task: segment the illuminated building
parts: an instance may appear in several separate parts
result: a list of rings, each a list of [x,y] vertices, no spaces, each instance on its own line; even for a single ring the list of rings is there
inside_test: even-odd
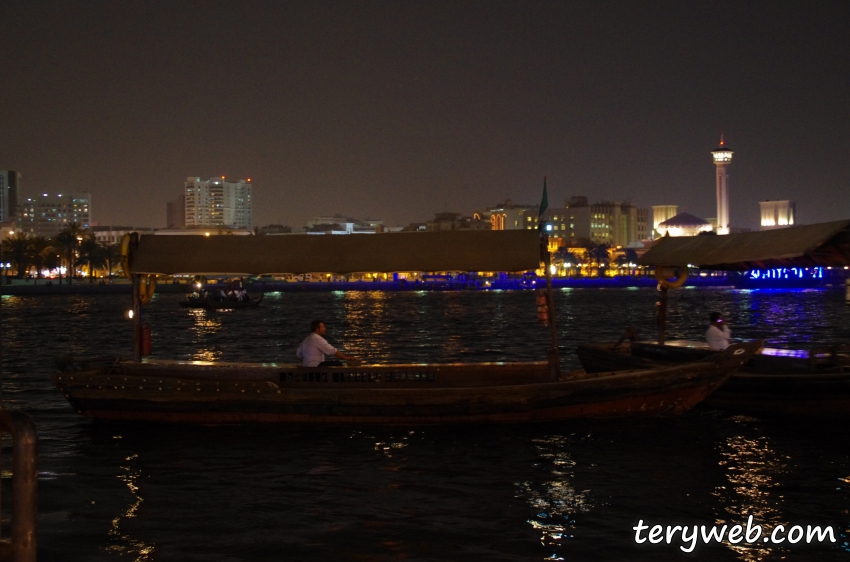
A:
[[[10,220],[15,214],[19,195],[21,174],[19,172],[6,170],[0,170],[0,222],[5,222]]]
[[[675,217],[678,213],[678,205],[659,205],[657,206],[652,206],[652,219],[653,229],[651,233],[652,237],[662,236],[664,235],[658,233],[658,225],[663,222]]]
[[[198,177],[187,177],[184,183],[185,227],[212,227],[221,226],[233,228],[245,228],[250,229],[252,224],[252,186],[249,180],[240,179],[234,182],[229,182],[222,178],[212,178],[208,180],[202,180]]]
[[[588,204],[588,198],[584,196],[574,196],[565,202],[564,207],[549,207],[543,215],[552,236],[570,240],[585,239],[597,244],[606,244],[614,246],[625,246],[648,237],[649,210],[627,203],[601,201],[593,204]],[[489,221],[491,230],[537,229],[538,223],[539,205],[517,205],[508,200],[503,204],[474,214],[472,220]]]
[[[58,194],[52,197],[46,193],[38,197],[26,199],[19,203],[16,220],[21,232],[35,236],[53,237],[72,223],[77,223],[83,228],[89,228],[91,221],[91,197],[89,193],[67,194]]]
[[[708,221],[687,213],[681,213],[658,224],[656,228],[657,232],[662,236],[668,235],[672,237],[681,236],[695,236],[705,232],[709,232],[713,229]]]
[[[509,198],[505,203],[496,205],[484,211],[474,213],[473,220],[484,221],[489,221],[492,230],[536,229],[538,223],[539,205],[528,205],[514,204]]]
[[[768,230],[787,227],[795,224],[795,203],[787,200],[772,201],[768,200],[759,202],[761,214],[760,230]]]
[[[627,246],[648,237],[649,210],[628,203],[601,201],[590,205],[586,196],[574,196],[567,201],[564,208],[547,210],[547,221],[553,226],[553,234],[570,240],[585,239],[597,244],[607,244],[613,246]]]
[[[718,148],[712,152],[713,160],[716,166],[716,180],[717,220],[716,234],[729,234],[729,222],[728,185],[728,178],[727,167],[732,162],[733,151],[726,148],[722,134]]]

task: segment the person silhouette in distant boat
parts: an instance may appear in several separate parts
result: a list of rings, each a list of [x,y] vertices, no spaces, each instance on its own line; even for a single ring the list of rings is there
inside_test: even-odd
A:
[[[342,360],[351,361],[358,361],[355,357],[347,355],[338,350],[329,344],[323,337],[326,332],[326,328],[322,320],[317,319],[311,322],[311,334],[304,339],[297,349],[296,354],[297,358],[302,359],[302,366],[306,367],[327,366],[341,366],[342,362],[338,360],[325,360],[325,355],[332,355]]]
[[[712,312],[710,315],[710,321],[709,326],[706,332],[706,340],[710,349],[715,350],[723,350],[729,347],[731,334],[731,331],[725,323],[719,312]]]

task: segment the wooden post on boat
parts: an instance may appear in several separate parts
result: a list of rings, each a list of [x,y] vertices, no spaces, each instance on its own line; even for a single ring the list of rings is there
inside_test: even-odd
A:
[[[658,281],[658,290],[661,294],[660,299],[656,304],[656,322],[658,326],[658,344],[661,345],[665,344],[668,290],[672,288],[674,289],[683,286],[689,275],[687,266],[680,268],[674,280],[669,280],[662,267],[657,266],[655,270],[655,276]]]
[[[135,273],[132,277],[132,302],[133,324],[133,353],[134,361],[138,362],[141,360],[142,352],[141,305],[140,293],[141,283],[141,276]]]
[[[656,321],[658,328],[658,344],[662,346],[665,342],[667,304],[668,294],[668,288],[662,284],[659,284],[657,289],[661,292],[660,299],[656,305],[657,308],[656,313]]]
[[[135,232],[126,234],[122,242],[122,267],[125,277],[129,277],[131,281],[133,333],[133,359],[137,362],[141,361],[142,351],[141,296],[141,275],[137,274],[132,274],[130,269],[132,261],[133,253],[138,246],[139,241],[139,237],[138,233]]]
[[[550,328],[551,338],[551,348],[548,354],[548,358],[551,378],[556,381],[560,376],[560,366],[559,349],[556,324],[555,320],[553,294],[551,275],[551,258],[548,247],[548,235],[545,230],[541,230],[541,253],[543,258],[547,290],[547,295],[548,323]]]
[[[549,370],[551,379],[557,381],[560,377],[560,363],[558,342],[554,311],[553,294],[551,279],[551,258],[548,246],[549,238],[544,216],[548,206],[548,197],[546,181],[546,177],[544,176],[543,192],[538,217],[538,228],[540,244],[540,259],[544,264],[544,270],[547,287],[547,302],[548,322],[550,329],[552,346],[548,353]]]

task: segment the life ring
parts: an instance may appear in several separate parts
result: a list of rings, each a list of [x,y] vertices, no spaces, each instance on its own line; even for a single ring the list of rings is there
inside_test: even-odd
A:
[[[687,267],[684,267],[679,270],[679,274],[675,279],[671,280],[666,277],[664,270],[664,268],[655,268],[655,276],[659,283],[659,289],[673,289],[681,287],[686,281],[688,277],[688,271]]]
[[[148,304],[151,300],[155,291],[157,276],[152,274],[140,276],[139,289],[139,299],[141,304]]]
[[[128,279],[132,279],[132,275],[130,271],[129,258],[130,248],[132,237],[132,233],[125,233],[122,238],[121,247],[121,264],[123,276]]]

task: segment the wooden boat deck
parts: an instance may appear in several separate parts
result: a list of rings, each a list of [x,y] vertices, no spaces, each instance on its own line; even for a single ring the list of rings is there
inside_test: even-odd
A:
[[[272,422],[359,423],[395,423],[524,422],[584,417],[671,416],[687,411],[726,380],[755,349],[752,343],[729,351],[718,358],[685,366],[589,375],[579,372],[554,378],[548,362],[365,365],[342,367],[306,368],[290,364],[264,363],[212,363],[200,361],[115,361],[107,365],[72,364],[72,369],[53,374],[53,382],[80,413],[94,418],[209,423]]]

